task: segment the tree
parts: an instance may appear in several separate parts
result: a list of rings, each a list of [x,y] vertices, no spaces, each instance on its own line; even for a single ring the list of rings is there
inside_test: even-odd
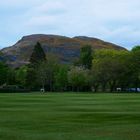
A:
[[[38,41],[37,43],[34,47],[33,51],[30,58],[30,62],[29,60],[30,64],[28,66],[27,70],[26,83],[27,87],[34,88],[36,88],[38,86],[36,82],[37,81],[36,72],[38,67],[41,62],[46,61],[46,56],[42,48],[40,43]]]
[[[100,85],[100,80],[101,82],[100,77],[100,71],[99,73],[98,68],[96,65],[94,69],[91,69],[90,74],[90,81],[92,89],[93,90],[95,91],[93,92],[97,92]],[[95,63],[95,62],[94,61],[94,63]]]
[[[77,91],[79,91],[84,87],[88,85],[89,85],[89,74],[88,76],[89,71],[83,68],[79,67],[72,67],[68,73],[68,81],[71,86],[72,86],[72,90],[73,92],[76,88]]]
[[[135,90],[137,93],[137,89],[140,85],[140,46],[136,46],[132,49],[131,54],[131,61],[130,59],[131,65],[131,76],[132,74],[131,78],[133,79],[131,79],[133,82],[133,86],[134,86],[136,90]]]
[[[27,70],[27,66],[23,66],[19,68],[18,68],[15,73],[16,73],[16,79],[17,83],[23,86],[25,86],[26,82]]]
[[[92,65],[92,47],[90,45],[86,45],[82,47],[80,51],[80,62],[82,66],[88,69],[91,69]]]
[[[93,75],[93,80],[94,86],[99,86],[99,82],[100,84],[103,92],[106,91],[106,87],[109,86],[111,92],[115,91],[117,86],[122,78],[122,77],[124,78],[126,74],[126,69],[127,59],[125,59],[129,56],[129,52],[125,51],[107,50],[103,49],[103,50],[98,51],[94,54],[93,65],[92,71]]]
[[[103,92],[105,92],[106,88],[109,78],[108,67],[109,63],[107,59],[95,58],[93,61],[93,67],[92,71],[93,75],[92,78],[93,76],[93,82],[92,82],[95,88],[96,87],[97,89],[98,85],[99,82]]]
[[[15,69],[9,68],[8,70],[7,81],[8,86],[9,85],[13,85],[17,84],[16,80],[16,76]]]
[[[54,86],[55,76],[55,75],[58,70],[58,63],[57,59],[54,55],[50,54],[47,54],[46,59],[46,61],[42,61],[38,66],[38,68],[37,68],[35,73],[36,77],[36,83],[44,88],[46,87],[49,91],[52,91]]]
[[[110,52],[110,56],[109,54],[110,59],[109,64],[110,62],[110,67],[108,68],[109,78],[109,82],[108,82],[110,87],[108,88],[110,88],[110,92],[116,91],[117,86],[121,86],[122,88],[122,89],[127,86],[128,86],[129,82],[128,84],[129,79],[128,81],[128,74],[129,72],[128,65],[129,67],[128,62],[130,53],[127,51],[119,51],[113,50],[113,52]],[[121,82],[122,81],[124,82]]]
[[[34,47],[33,51],[30,58],[30,66],[32,67],[36,67],[36,64],[37,66],[40,62],[45,61],[46,61],[46,55],[43,49],[42,48],[41,44],[40,44],[38,41]]]
[[[66,90],[68,84],[68,80],[67,76],[68,74],[68,70],[69,66],[65,65],[62,65],[62,64],[58,66],[58,69],[56,73],[55,74],[55,86],[57,90],[62,91]]]
[[[45,85],[47,81],[48,77],[47,69],[48,71],[48,66],[46,61],[44,61],[39,64],[35,74],[36,74],[36,79],[37,81],[36,82],[41,86],[43,87],[41,88],[45,90]]]
[[[132,48],[132,52],[139,52],[140,50],[140,46],[136,46]]]
[[[3,83],[7,83],[8,74],[9,70],[8,66],[2,62],[0,62],[0,85],[5,84]]]

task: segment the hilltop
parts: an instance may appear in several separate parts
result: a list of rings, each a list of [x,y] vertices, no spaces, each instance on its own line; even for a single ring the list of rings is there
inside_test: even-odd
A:
[[[49,53],[51,53],[55,55],[59,58],[62,63],[70,63],[72,62],[79,57],[80,52],[80,48],[85,45],[91,45],[93,49],[109,49],[122,50],[126,50],[126,49],[120,46],[95,38],[83,36],[78,36],[71,38],[63,36],[55,35],[33,34],[35,35],[30,35],[22,37],[22,39],[18,41],[15,45],[2,49],[1,51],[3,54],[3,58],[6,59],[7,63],[13,67],[18,67],[29,63],[29,59],[32,52],[33,48],[36,43],[36,42],[40,42],[46,54]]]

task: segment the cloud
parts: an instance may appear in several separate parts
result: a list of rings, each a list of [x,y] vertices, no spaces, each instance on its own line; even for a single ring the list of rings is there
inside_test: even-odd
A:
[[[139,39],[140,35],[140,29],[139,25],[140,19],[140,9],[139,11],[140,4],[140,0],[132,0],[134,1],[126,0],[75,0],[29,0],[8,0],[0,2],[0,18],[3,20],[0,24],[0,33],[1,31],[0,39],[2,46],[8,45],[12,42],[15,43],[18,39],[24,35],[29,34],[37,33],[54,34],[58,34],[70,36],[80,35],[84,35],[96,37],[122,45],[130,49],[131,47],[140,43]]]

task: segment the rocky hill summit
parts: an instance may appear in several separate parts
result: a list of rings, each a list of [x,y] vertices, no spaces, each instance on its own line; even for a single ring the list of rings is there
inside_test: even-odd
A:
[[[48,52],[58,57],[62,63],[70,63],[72,62],[79,57],[80,53],[80,48],[85,45],[91,45],[93,49],[109,49],[122,50],[126,50],[126,49],[120,46],[107,42],[101,40],[96,38],[89,37],[83,36],[79,36],[71,38],[63,36],[55,35],[33,34],[35,35],[31,35],[25,36],[14,45],[3,49],[1,51],[3,54],[4,59],[6,59],[7,63],[13,67],[18,67],[29,63],[29,59],[32,52],[35,44],[39,41],[42,45],[42,47],[47,55]]]

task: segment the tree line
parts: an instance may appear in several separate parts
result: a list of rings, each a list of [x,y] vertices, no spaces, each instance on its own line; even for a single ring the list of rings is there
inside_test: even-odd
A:
[[[82,47],[80,51],[80,55],[79,59],[72,64],[63,64],[52,54],[48,54],[46,55],[42,48],[41,44],[38,41],[34,48],[34,49],[30,58],[29,64],[16,69],[9,68],[4,62],[0,62],[0,85],[19,85],[28,89],[33,90],[37,90],[44,89],[47,91],[83,91],[106,92],[116,92],[117,90],[124,91],[128,91],[133,89],[136,93],[140,85],[140,46],[134,47],[131,51],[121,50],[105,49],[97,50],[93,50],[90,45],[86,45]]]

